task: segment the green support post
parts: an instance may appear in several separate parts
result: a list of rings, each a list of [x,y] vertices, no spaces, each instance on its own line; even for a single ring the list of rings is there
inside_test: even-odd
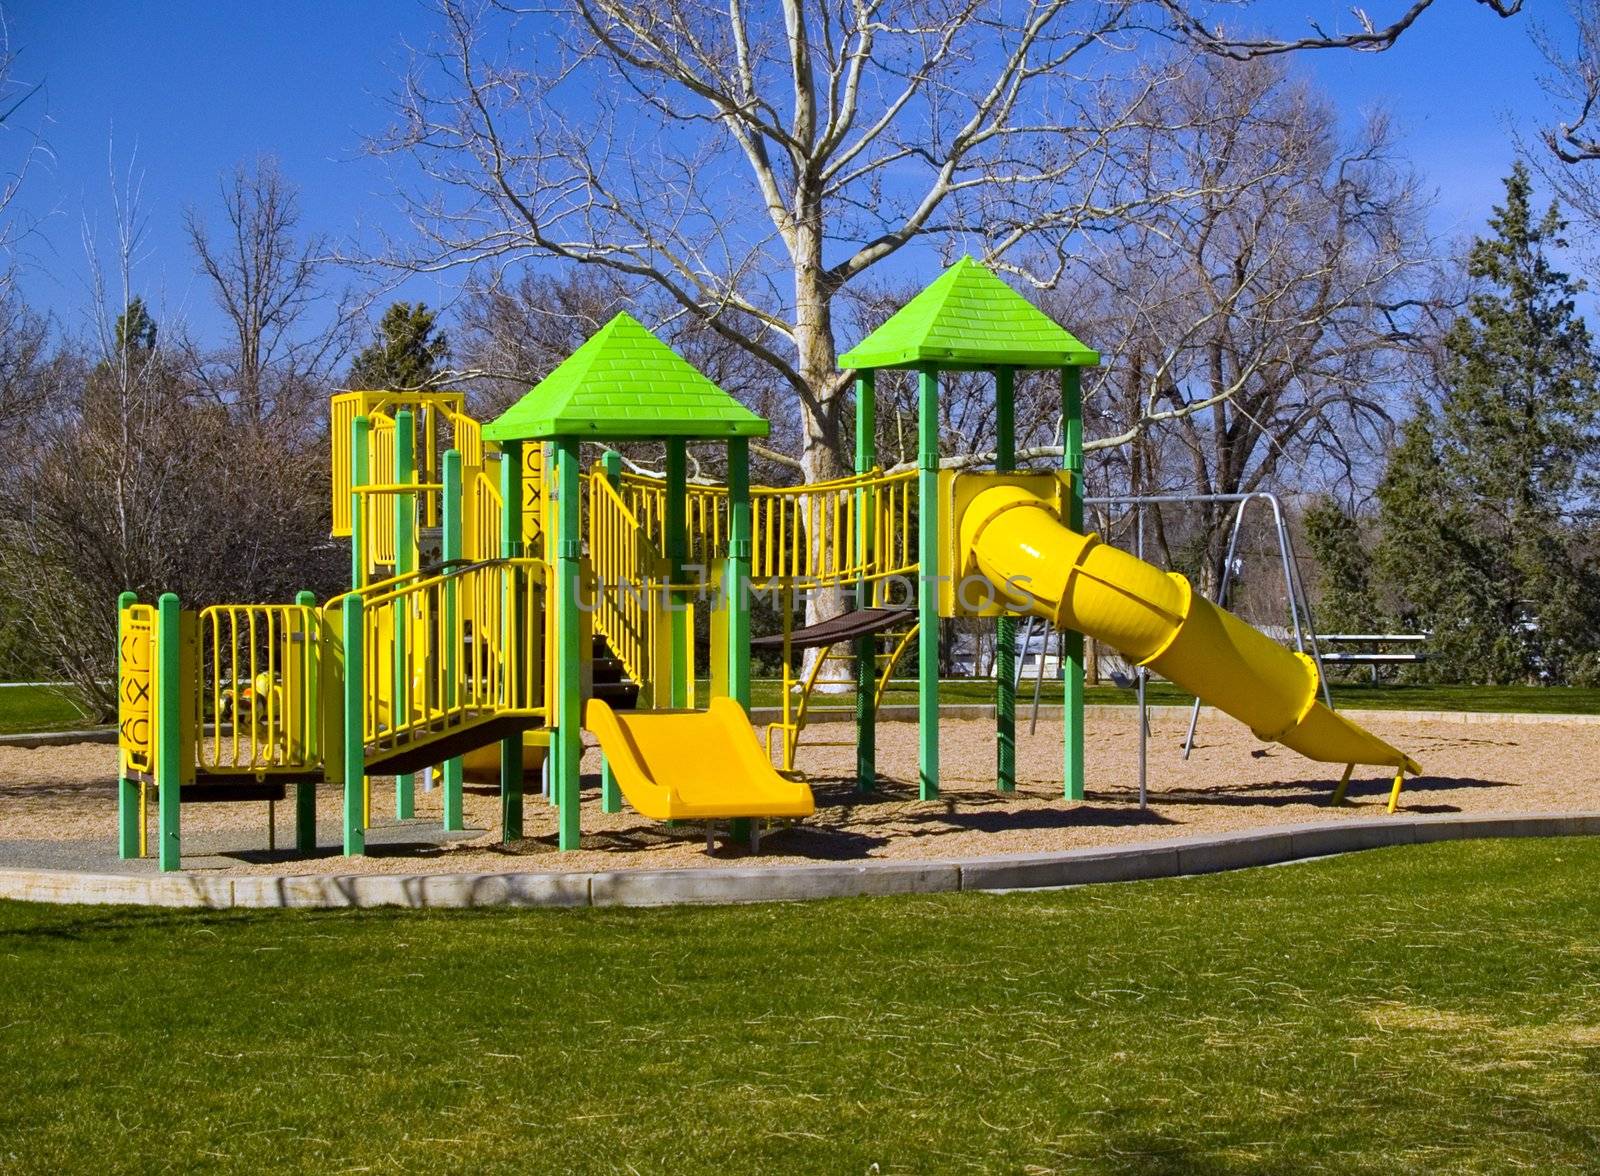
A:
[[[687,479],[687,459],[685,441],[676,438],[666,441],[664,518],[663,522],[665,554],[671,586],[666,597],[668,621],[670,626],[671,676],[668,706],[680,709],[688,705],[685,680],[688,673],[689,652],[688,615],[681,595],[675,588],[682,582],[687,554],[686,513]]]
[[[579,608],[581,543],[579,517],[580,495],[580,441],[566,436],[556,441],[557,483],[555,494],[557,512],[556,604],[557,646],[555,661],[558,720],[552,744],[559,747],[559,775],[552,778],[552,790],[559,804],[558,846],[562,851],[579,849],[580,834],[581,684],[581,619]]]
[[[366,584],[366,543],[364,511],[364,495],[357,491],[369,482],[369,442],[371,427],[370,419],[363,414],[353,419],[351,427],[351,587],[358,590]]]
[[[603,813],[619,813],[622,807],[620,789],[609,761],[602,757],[601,772],[601,805]],[[615,488],[620,487],[622,464],[621,454],[608,448],[602,455],[601,462],[606,479]],[[615,592],[620,590],[615,584],[604,589]]]
[[[727,608],[726,655],[727,694],[748,713],[750,704],[750,625],[748,584],[753,554],[749,474],[749,451],[746,437],[729,438],[727,451],[729,516],[728,553],[724,566],[723,607]],[[751,819],[742,818],[732,821],[730,835],[735,842],[747,840],[751,833]]]
[[[998,618],[996,638],[996,701],[997,789],[1001,792],[1013,792],[1016,784],[1015,685],[1016,636],[1017,624],[1015,616],[1008,612]],[[1015,469],[1014,400],[1015,370],[1007,365],[995,370],[996,407],[996,472],[1009,473]]]
[[[855,651],[857,748],[856,765],[857,789],[861,792],[872,792],[876,782],[875,744],[876,636],[868,634],[858,638]],[[876,464],[875,428],[875,374],[870,369],[857,373],[855,416],[855,473],[867,474]],[[858,563],[864,568],[871,553],[872,490],[864,487],[857,491],[855,544]],[[856,587],[857,609],[871,607],[871,582],[863,575]]]
[[[461,453],[452,447],[443,454],[442,482],[441,553],[446,572],[451,572],[462,558],[463,545],[462,508],[463,489]],[[459,585],[452,579],[447,581],[444,596],[444,616],[445,706],[452,710],[459,702],[460,658],[465,636],[460,632],[459,609]],[[443,827],[447,832],[464,830],[463,795],[463,760],[458,756],[446,760],[442,767],[443,809]]]
[[[1069,800],[1082,800],[1084,796],[1084,644],[1081,632],[1063,633],[1065,650],[1063,724],[1064,752],[1064,797]],[[1063,465],[1070,475],[1068,525],[1077,532],[1083,529],[1083,428],[1080,371],[1075,365],[1062,368]]]
[[[919,369],[918,488],[918,559],[920,576],[918,590],[918,645],[919,665],[918,706],[920,751],[919,756],[919,796],[923,801],[937,798],[939,789],[939,609],[938,604],[939,546],[939,513],[938,490],[939,456],[939,376],[937,366],[927,365]]]
[[[410,674],[409,619],[404,609],[397,606],[394,615],[393,702],[395,723],[403,722],[409,713]],[[409,493],[396,493],[394,497],[395,577],[416,571],[415,524],[416,495]],[[415,474],[415,435],[413,413],[401,410],[395,417],[395,461],[394,480],[396,484],[412,484]],[[397,821],[414,818],[415,776],[410,773],[398,773],[395,779],[395,813]]]
[[[728,694],[748,712],[750,704],[750,602],[748,589],[753,555],[749,470],[749,447],[747,438],[737,437],[728,441],[729,536],[723,588],[724,606],[728,610],[726,649]]]
[[[118,796],[119,857],[125,860],[138,858],[140,854],[141,789],[138,781],[125,775],[122,770],[126,766],[120,747],[118,753],[119,782]],[[125,687],[121,641],[124,613],[137,603],[137,594],[129,590],[119,594],[117,601],[118,619],[117,686],[121,703],[121,692]]]
[[[601,805],[603,813],[617,813],[621,811],[622,805],[620,789],[616,781],[614,773],[608,760],[602,757],[601,770]]]
[[[609,761],[602,757],[601,772],[601,807],[603,813],[617,813],[621,811],[622,801],[619,787]],[[614,450],[608,449],[602,454],[601,463],[607,481],[615,488],[620,486],[622,467],[621,455]],[[609,585],[604,590],[619,591],[617,585]]]
[[[502,498],[501,536],[501,558],[508,560],[519,558],[522,546],[522,473],[523,455],[521,442],[509,441],[502,443],[500,486]],[[500,741],[502,841],[519,841],[523,835],[523,734],[518,732]],[[508,668],[514,676],[520,669],[514,664],[521,644],[516,638],[524,603],[516,589],[516,578],[508,573],[505,590],[503,649],[511,664]]]
[[[320,687],[321,669],[316,649],[320,639],[320,625],[315,612],[317,601],[316,595],[308,590],[296,594],[296,606],[307,610],[307,621],[301,635],[305,660],[305,683],[301,704],[304,709],[304,731],[309,749],[327,753],[322,747]],[[295,784],[295,836],[297,854],[310,855],[316,850],[316,818],[317,780],[301,780]]]
[[[364,602],[360,596],[352,594],[344,598],[342,606],[343,680],[344,704],[340,754],[343,760],[343,852],[347,857],[365,854],[364,790],[365,784],[364,725],[364,683],[363,644]]]
[[[164,593],[158,602],[155,650],[156,688],[156,742],[155,771],[158,794],[159,824],[158,858],[160,871],[173,871],[181,868],[181,839],[180,822],[182,755],[181,615],[179,598],[174,593]]]

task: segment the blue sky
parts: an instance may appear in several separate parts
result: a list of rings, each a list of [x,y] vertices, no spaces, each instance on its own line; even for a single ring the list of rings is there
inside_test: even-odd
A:
[[[385,163],[362,155],[362,137],[381,130],[388,119],[384,98],[406,59],[406,45],[426,43],[434,20],[423,1],[169,0],[165,3],[97,0],[10,0],[4,7],[19,77],[45,84],[30,106],[50,151],[27,177],[18,210],[39,222],[24,255],[23,284],[28,297],[73,330],[83,327],[89,311],[82,227],[88,222],[107,240],[112,233],[108,144],[120,178],[138,175],[147,223],[140,284],[165,314],[183,316],[203,336],[219,323],[193,270],[180,219],[185,205],[215,206],[218,177],[239,160],[272,153],[301,190],[305,221],[341,240],[403,227]],[[1543,63],[1527,38],[1527,18],[1501,21],[1470,0],[1440,0],[1394,51],[1377,56],[1327,51],[1298,59],[1343,109],[1386,105],[1399,121],[1403,146],[1439,197],[1433,228],[1448,237],[1481,227],[1514,155],[1509,130],[1534,128],[1549,112],[1536,80]],[[1301,14],[1347,25],[1346,6],[1321,0],[1269,0],[1269,13],[1288,13],[1279,29],[1294,28]],[[412,281],[403,293],[439,304],[448,301],[452,286],[431,281]],[[7,129],[9,159],[20,149],[20,132]]]

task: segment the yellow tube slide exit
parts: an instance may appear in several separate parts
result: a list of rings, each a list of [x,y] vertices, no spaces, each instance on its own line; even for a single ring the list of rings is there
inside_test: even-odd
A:
[[[1422,771],[1412,758],[1326,707],[1318,698],[1319,670],[1308,656],[1288,649],[1196,593],[1182,575],[1167,573],[1132,555],[1064,526],[1048,504],[1021,487],[1000,485],[980,493],[963,514],[961,524],[962,575],[979,572],[1013,605],[1096,639],[1248,725],[1260,740],[1280,743],[1313,760],[1332,763],[1382,765],[1396,769],[1396,794],[1401,774]]]

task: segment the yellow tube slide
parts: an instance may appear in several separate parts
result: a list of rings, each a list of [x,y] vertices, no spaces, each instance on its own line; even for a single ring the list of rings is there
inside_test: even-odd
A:
[[[1308,656],[1288,649],[1197,594],[1182,575],[1166,573],[1132,555],[1064,526],[1050,506],[1021,487],[1000,485],[978,494],[961,518],[962,575],[980,572],[1011,604],[1096,639],[1245,723],[1261,740],[1280,743],[1313,760],[1332,763],[1382,765],[1417,775],[1422,769],[1412,758],[1334,712],[1319,700],[1319,670]]]
[[[622,794],[639,813],[654,820],[703,820],[741,818],[800,818],[814,814],[814,799],[807,784],[783,778],[766,758],[741,705],[728,697],[713,698],[708,711],[616,711],[599,698],[588,701],[585,725],[596,737]]]

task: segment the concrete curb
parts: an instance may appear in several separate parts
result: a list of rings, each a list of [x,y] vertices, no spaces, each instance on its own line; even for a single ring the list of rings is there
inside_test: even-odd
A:
[[[86,729],[51,732],[0,734],[0,746],[7,746],[31,749],[89,743],[116,744],[119,737],[116,727]]]
[[[1461,839],[1600,835],[1600,812],[1490,816],[1422,815],[1285,826],[1246,833],[1171,839],[1114,848],[1089,848],[1053,854],[1008,854],[949,860],[861,862],[792,867],[770,866],[592,872],[384,875],[119,875],[40,870],[0,869],[0,899],[71,904],[118,904],[200,908],[299,909],[393,906],[420,909],[490,907],[641,907],[688,904],[728,904],[964,891],[1022,890],[1211,873],[1381,847]]]

